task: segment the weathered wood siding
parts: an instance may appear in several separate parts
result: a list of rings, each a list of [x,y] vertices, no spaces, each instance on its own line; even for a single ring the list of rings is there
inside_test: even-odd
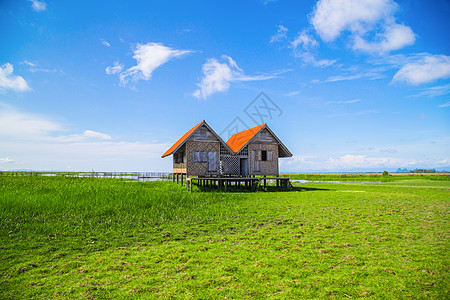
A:
[[[213,142],[217,142],[219,141],[215,135],[205,126],[203,124],[189,139],[189,141],[194,141]]]
[[[215,142],[193,141],[190,139],[186,143],[186,166],[187,176],[198,176],[219,175],[220,171],[219,164],[219,159],[220,145],[219,141]],[[194,162],[194,151],[198,151],[207,152],[206,158],[207,162]]]
[[[259,175],[274,176],[278,176],[279,172],[278,165],[278,144],[253,143],[253,142],[249,144],[249,171],[250,175]],[[261,161],[261,150],[266,150],[268,154],[267,157],[267,161]]]
[[[271,133],[269,133],[267,129],[263,129],[252,139],[252,143],[256,143],[271,144],[276,144],[277,142],[275,138],[273,137]]]
[[[176,152],[174,152],[172,156],[173,160],[173,173],[186,173],[186,147],[184,144],[183,146],[179,148]],[[180,154],[181,153],[183,157],[183,162],[176,162],[176,158],[178,154]]]

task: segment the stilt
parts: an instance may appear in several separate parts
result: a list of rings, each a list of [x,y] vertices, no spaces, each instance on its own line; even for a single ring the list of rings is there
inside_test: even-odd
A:
[[[178,185],[179,181],[179,175],[177,172],[176,177],[176,182]]]
[[[183,179],[184,175],[182,173],[181,175],[181,186],[183,186]]]
[[[264,182],[264,188],[266,188],[266,175],[264,175],[263,184]]]

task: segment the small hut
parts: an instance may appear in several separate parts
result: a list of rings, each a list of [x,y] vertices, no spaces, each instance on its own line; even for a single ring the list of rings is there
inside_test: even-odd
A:
[[[204,120],[184,134],[179,140],[162,155],[162,158],[173,155],[173,173],[184,175],[187,177],[193,176],[202,177],[217,177],[228,176],[245,177],[258,175],[259,176],[279,176],[279,168],[278,159],[284,157],[292,157],[292,153],[287,148],[265,123],[235,134],[225,143]]]

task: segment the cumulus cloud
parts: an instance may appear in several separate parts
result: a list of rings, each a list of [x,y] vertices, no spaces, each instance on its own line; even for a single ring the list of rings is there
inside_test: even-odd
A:
[[[394,14],[397,10],[398,6],[394,1],[390,0],[319,0],[312,14],[310,21],[316,31],[323,41],[328,42],[334,41],[345,32],[349,33],[353,42],[352,49],[377,54],[382,54],[411,45],[415,42],[415,35],[410,27],[397,23]],[[366,36],[375,36],[372,41],[368,41]]]
[[[23,77],[13,75],[13,67],[14,66],[9,63],[7,63],[1,66],[0,67],[0,91],[7,90],[13,90],[19,92],[30,90],[30,89],[27,83]]]
[[[202,71],[204,76],[201,82],[196,85],[199,87],[193,94],[196,98],[205,99],[211,95],[218,92],[226,92],[229,88],[232,81],[254,81],[270,79],[276,77],[276,75],[261,75],[251,76],[245,75],[243,71],[230,56],[222,55],[222,62],[214,58],[209,58],[202,67]]]
[[[124,66],[117,61],[118,62],[114,62],[113,66],[107,67],[105,69],[105,73],[109,75],[120,73],[123,70]]]
[[[45,2],[36,0],[30,0],[30,1],[32,5],[33,10],[37,11],[35,12],[40,12],[46,10],[47,6],[47,4]]]
[[[277,33],[271,37],[270,41],[271,43],[276,42],[278,42],[286,38],[287,37],[287,33],[288,29],[282,25],[278,25]]]
[[[394,75],[392,82],[405,82],[414,85],[418,85],[427,83],[442,79],[450,78],[450,56],[442,55],[427,55],[415,61],[407,63],[401,67],[399,71]]]
[[[379,20],[384,19],[392,15],[398,7],[393,1],[387,0],[319,0],[312,14],[311,23],[317,32],[324,41],[329,42],[333,41],[340,36],[343,31],[349,31],[352,33],[360,35],[364,34],[372,28]]]
[[[415,35],[410,27],[400,24],[395,23],[390,25],[386,25],[382,33],[377,34],[375,42],[369,42],[363,38],[359,36],[355,36],[353,48],[355,50],[359,50],[370,53],[381,54],[387,53],[391,51],[400,49],[410,45],[414,44],[415,40]]]
[[[126,86],[131,81],[135,82],[139,80],[147,80],[151,79],[153,72],[159,67],[171,60],[193,52],[189,50],[176,50],[158,43],[148,43],[146,44],[137,44],[136,48],[133,52],[133,58],[137,60],[137,65],[120,72],[121,71],[115,73],[119,73],[120,83],[122,86]]]

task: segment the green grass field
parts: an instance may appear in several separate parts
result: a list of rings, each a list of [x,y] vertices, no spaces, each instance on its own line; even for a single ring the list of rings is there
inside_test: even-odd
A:
[[[449,298],[449,208],[450,182],[425,179],[406,180],[378,183],[295,183],[292,191],[251,193],[243,191],[224,193],[216,191],[200,192],[195,187],[193,194],[171,182],[130,182],[114,179],[19,176],[0,176],[0,299],[46,298],[165,298],[188,299],[233,298],[325,299],[368,298],[398,299],[407,298]]]
[[[380,173],[286,173],[280,175],[283,177],[288,177],[292,179],[300,180],[319,181],[373,181],[390,182],[402,180],[410,180],[425,179],[429,180],[450,181],[450,174],[448,173],[395,173],[385,176]]]

